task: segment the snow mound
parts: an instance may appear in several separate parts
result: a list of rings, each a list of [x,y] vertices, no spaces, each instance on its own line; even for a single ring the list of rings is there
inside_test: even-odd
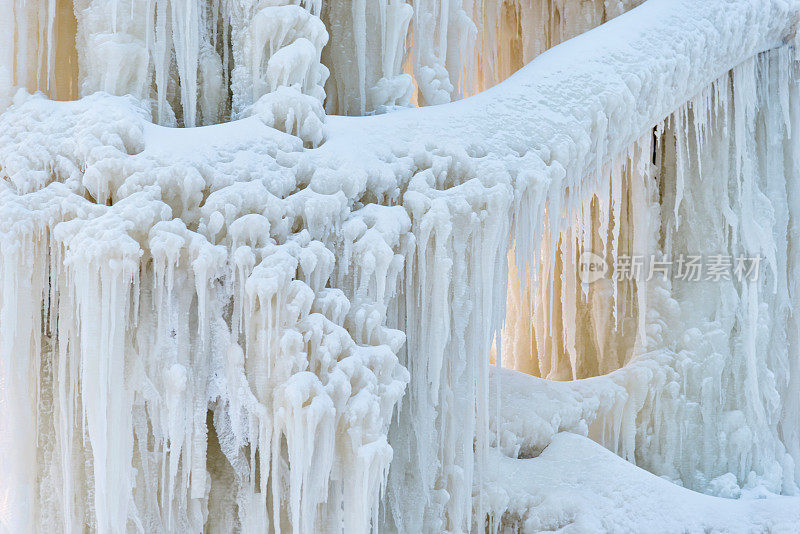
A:
[[[511,459],[495,451],[490,454],[485,484],[486,498],[503,516],[503,524],[513,526],[525,533],[549,531],[572,532],[646,532],[659,533],[682,532],[794,532],[800,519],[800,502],[797,498],[783,497],[733,500],[703,495],[675,485],[627,462],[591,440],[567,431],[556,435],[538,457],[527,459]]]

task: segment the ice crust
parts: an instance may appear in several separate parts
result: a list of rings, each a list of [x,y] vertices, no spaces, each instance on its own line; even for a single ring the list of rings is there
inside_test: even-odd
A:
[[[407,26],[417,38],[410,62],[420,104],[442,104],[469,92],[465,77],[491,48],[482,39],[511,15],[476,2],[413,2],[414,18],[405,2],[351,3],[327,52],[328,26],[347,2],[215,1],[202,10],[193,2],[77,0],[81,100],[60,103],[20,89],[0,122],[0,530],[187,532],[349,532],[535,531],[566,527],[615,531],[792,528],[800,510],[800,389],[798,188],[800,169],[800,91],[796,52],[800,3],[775,0],[653,0],[534,58],[510,79],[477,95],[452,103],[367,117],[325,116],[327,111],[363,114],[408,104],[411,77],[401,71]],[[750,283],[613,283],[583,288],[575,274],[576,259],[588,249],[613,259],[621,253],[763,255],[764,276]],[[583,18],[594,26],[634,4],[605,2]],[[516,60],[486,59],[498,81]],[[336,66],[348,49],[343,34],[352,36],[354,65]],[[555,42],[571,31],[557,24],[544,35]],[[526,60],[554,43],[526,43]],[[686,508],[664,522],[667,505]],[[522,21],[535,14],[513,3]]]

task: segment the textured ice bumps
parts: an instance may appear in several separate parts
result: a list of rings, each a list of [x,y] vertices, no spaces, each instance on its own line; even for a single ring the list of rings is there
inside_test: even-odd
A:
[[[21,96],[4,117],[2,206],[0,216],[4,247],[2,311],[3,407],[25,417],[3,418],[4,431],[2,480],[17,481],[3,492],[14,513],[4,518],[10,528],[25,530],[52,520],[75,531],[88,523],[105,532],[125,529],[201,531],[206,523],[222,529],[278,527],[313,533],[323,524],[341,524],[353,531],[365,531],[374,518],[392,454],[386,435],[394,408],[404,392],[409,375],[396,359],[405,335],[386,327],[387,304],[395,293],[405,264],[404,237],[411,225],[405,212],[378,206],[361,212],[342,194],[324,194],[296,186],[305,166],[296,167],[302,144],[269,134],[250,156],[261,161],[259,168],[282,170],[242,175],[243,167],[219,162],[242,153],[220,145],[204,157],[174,160],[174,152],[148,152],[143,109],[127,99],[97,95],[65,108],[38,97]],[[274,177],[276,171],[292,176],[291,187]]]

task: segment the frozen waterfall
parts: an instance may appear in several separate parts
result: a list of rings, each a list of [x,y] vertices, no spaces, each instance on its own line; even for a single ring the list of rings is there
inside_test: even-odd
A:
[[[37,532],[537,532],[567,528],[582,532],[793,531],[800,520],[800,1],[778,0],[0,0],[0,533]]]

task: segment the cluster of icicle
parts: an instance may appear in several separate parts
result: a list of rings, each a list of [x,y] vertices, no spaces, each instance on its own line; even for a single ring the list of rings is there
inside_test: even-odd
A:
[[[800,490],[800,402],[796,399],[800,376],[800,325],[794,311],[800,303],[798,232],[800,179],[800,93],[790,47],[782,47],[745,62],[713,83],[623,153],[598,167],[561,214],[551,212],[543,220],[543,238],[516,242],[516,259],[532,250],[537,262],[523,276],[524,260],[513,261],[507,320],[502,339],[504,362],[514,369],[554,380],[595,379],[545,387],[541,395],[560,408],[532,415],[513,409],[491,424],[501,447],[512,456],[535,457],[558,431],[567,430],[586,435],[637,465],[691,489],[725,497],[738,497],[744,489],[795,496]],[[649,264],[690,255],[761,258],[758,276],[679,281],[657,274],[648,281]],[[582,253],[592,252],[608,261],[608,276],[588,284],[579,272]],[[614,272],[615,260],[624,255],[645,257],[641,278],[633,282]],[[495,496],[495,519],[524,522],[524,504],[510,514],[508,495]],[[533,195],[525,200],[533,211],[542,206]],[[520,394],[518,385],[503,395]],[[567,221],[555,227],[549,220]]]
[[[266,136],[251,153],[251,169],[235,164],[233,152],[217,152],[211,160],[184,165],[144,153],[143,127],[150,115],[131,100],[89,97],[68,108],[21,92],[2,122],[0,232],[2,245],[0,313],[1,409],[0,434],[3,522],[13,533],[62,524],[65,531],[123,532],[128,526],[142,532],[228,531],[235,525],[247,532],[262,530],[316,532],[324,525],[340,525],[347,532],[365,532],[374,519],[392,453],[386,437],[393,409],[404,392],[409,375],[395,356],[404,341],[404,333],[385,327],[387,304],[397,289],[408,247],[409,218],[403,209],[372,205],[358,209],[343,193],[323,194],[295,185],[308,170],[298,138]],[[255,169],[272,171],[254,178]]]
[[[517,39],[520,29],[497,30],[481,44],[487,65],[477,69],[477,20],[497,20],[517,4],[382,1],[378,2],[75,0],[73,21],[61,1],[10,0],[0,84],[41,89],[61,98],[85,96],[78,104],[60,105],[19,92],[0,121],[2,263],[0,267],[0,408],[12,417],[0,418],[0,505],[3,526],[15,532],[62,524],[64,531],[258,531],[365,531],[376,524],[400,530],[467,530],[474,520],[471,481],[479,477],[487,447],[488,347],[503,313],[486,322],[477,309],[502,310],[506,292],[491,280],[506,280],[505,254],[512,192],[508,183],[455,182],[451,176],[480,174],[467,152],[415,150],[393,160],[411,159],[416,175],[393,179],[388,191],[327,162],[312,163],[302,149],[323,143],[325,111],[361,115],[398,106],[445,103],[484,85],[493,84],[540,50],[529,47],[502,73],[492,65],[505,40]],[[187,161],[144,147],[150,124],[194,126],[247,116],[291,135],[236,139]],[[592,7],[593,17],[567,17],[575,34],[606,19],[605,7]],[[415,374],[391,434],[388,423],[410,377]],[[75,50],[69,49],[69,25],[74,24]],[[546,12],[573,9],[569,3]],[[94,92],[129,96],[115,99]]]
[[[473,441],[478,437],[481,456],[487,452],[488,349],[501,316],[486,322],[478,309],[503,310],[504,287],[486,281],[507,279],[505,257],[512,191],[508,184],[446,183],[453,175],[478,172],[466,152],[413,150],[386,161],[386,173],[401,162],[417,172],[381,183],[337,162],[310,157],[301,140],[270,129],[254,116],[241,136],[223,137],[196,155],[174,142],[184,132],[148,124],[149,110],[134,99],[97,94],[66,105],[21,91],[0,120],[0,165],[4,174],[0,204],[1,282],[0,313],[0,409],[0,436],[3,521],[13,531],[59,524],[67,531],[80,531],[87,525],[102,531],[213,531],[365,532],[377,525],[400,530],[468,530],[473,521],[471,480],[477,475]],[[391,416],[402,396],[404,405],[390,431]]]
[[[99,91],[117,95],[131,94],[150,101],[154,119],[158,124],[191,126],[213,124],[246,115],[247,107],[279,86],[291,86],[323,103],[328,114],[365,115],[413,105],[429,105],[449,102],[494,86],[548,48],[596,26],[640,4],[641,0],[594,1],[562,0],[324,0],[74,0],[74,19],[71,0],[6,0],[0,6],[7,15],[0,40],[0,89],[17,86],[41,90],[58,99],[72,99]]]

